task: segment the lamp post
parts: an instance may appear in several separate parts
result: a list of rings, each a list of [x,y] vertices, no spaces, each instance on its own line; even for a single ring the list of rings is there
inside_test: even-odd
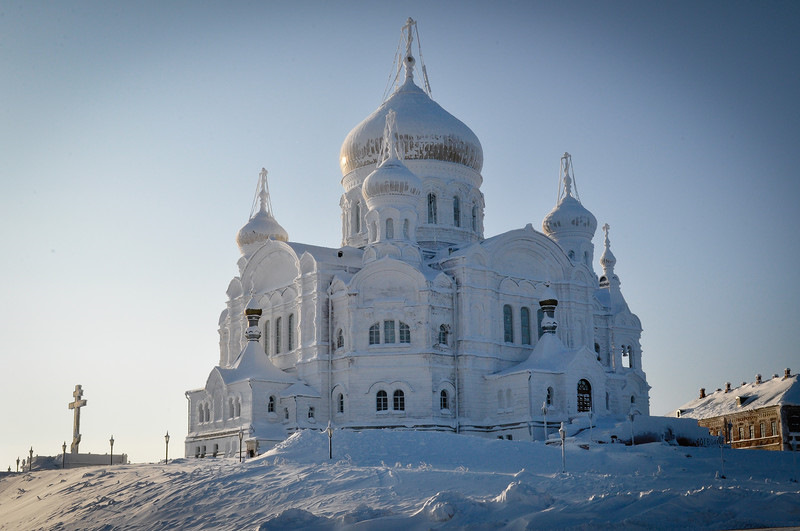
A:
[[[62,445],[62,469],[66,468],[65,467],[65,463],[66,447],[66,443],[64,440],[64,443]]]
[[[29,452],[30,457],[29,460],[29,472],[32,471],[33,456],[33,452],[32,445]]]
[[[113,435],[112,435],[109,441],[110,443],[110,447],[111,451],[110,456],[110,465],[113,465],[113,452],[114,440]]]
[[[635,412],[632,408],[628,415],[628,418],[630,422],[631,430],[631,445],[635,447],[634,432],[634,422]]]
[[[593,418],[594,416],[593,411],[590,410],[588,413],[588,416],[590,424],[590,443],[592,442],[593,438]]]
[[[548,434],[547,431],[547,418],[546,420],[547,412],[548,410],[546,401],[544,402],[543,402],[541,410],[544,418],[544,436],[545,444],[547,441]]]
[[[21,458],[17,457],[16,462],[16,472],[19,473],[19,469],[20,459]]]
[[[562,473],[565,473],[565,444],[566,432],[563,420],[560,425],[559,431],[559,435],[561,440],[562,466]]]
[[[244,434],[243,430],[240,426],[240,429],[238,433],[239,443],[239,458],[240,464],[242,461],[242,442]]]
[[[164,438],[165,442],[165,464],[168,464],[168,448],[170,437],[170,436],[167,430]]]
[[[327,436],[328,434],[329,444],[329,460],[332,459],[332,436],[333,430],[331,426],[330,419],[329,421],[326,430]]]

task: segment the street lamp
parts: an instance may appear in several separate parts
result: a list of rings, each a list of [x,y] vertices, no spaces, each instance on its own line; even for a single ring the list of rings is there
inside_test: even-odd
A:
[[[544,418],[544,436],[545,444],[547,441],[547,436],[548,438],[547,429],[547,422],[546,418],[548,409],[547,406],[547,401],[543,402],[541,410]]]
[[[62,469],[66,468],[65,467],[66,443],[64,440],[64,443],[62,445]]]
[[[110,465],[113,465],[113,452],[114,440],[113,435],[112,435],[109,441],[110,443],[111,452],[110,457]]]
[[[326,430],[329,440],[329,460],[332,459],[332,438],[333,430],[331,426],[330,419],[329,421]]]
[[[635,447],[634,432],[634,418],[636,413],[635,410],[631,409],[628,415],[628,418],[630,422],[631,428],[631,445]]]
[[[240,426],[240,429],[238,433],[239,443],[239,458],[240,464],[242,461],[242,441],[244,434],[243,430]]]
[[[19,469],[20,459],[21,458],[17,457],[16,462],[16,472],[19,473]]]
[[[33,452],[32,445],[29,452],[30,456],[29,463],[29,472],[32,471],[33,456]]]
[[[560,425],[559,431],[559,435],[561,440],[562,466],[562,473],[565,473],[565,444],[566,432],[563,420]]]
[[[588,416],[590,424],[590,443],[592,442],[593,438],[593,415],[594,417],[593,411],[590,410],[588,413]]]
[[[167,430],[165,437],[164,436],[166,449],[165,452],[165,464],[169,463],[168,462],[168,446],[170,438],[168,431]]]

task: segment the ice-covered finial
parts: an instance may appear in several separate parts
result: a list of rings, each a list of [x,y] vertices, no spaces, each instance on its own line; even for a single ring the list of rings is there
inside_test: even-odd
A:
[[[406,50],[404,60],[406,79],[413,79],[413,68],[416,62],[416,61],[412,54],[413,32],[416,26],[416,21],[409,17],[402,29],[404,34],[407,34],[406,39]]]
[[[269,196],[267,182],[267,177],[268,173],[266,169],[262,167],[262,169],[259,175],[259,190],[258,195],[260,202],[260,211],[267,211],[268,209],[271,214],[271,205],[269,205]]]
[[[559,190],[559,200],[565,197],[573,197],[573,193],[572,193],[574,181],[571,158],[571,155],[566,151],[561,158],[561,179],[563,183],[563,188]],[[579,200],[577,196],[577,188],[576,188],[574,197]]]
[[[393,159],[402,160],[397,140],[398,141],[396,129],[396,112],[390,109],[386,116],[386,124],[384,130],[382,150],[382,155],[379,164],[389,159]]]
[[[616,262],[615,256],[613,254],[610,249],[610,238],[609,240],[610,225],[606,223],[601,227],[605,234],[604,239],[604,251],[600,259],[601,266],[603,267],[604,275],[607,279],[611,279],[614,275],[614,266]]]

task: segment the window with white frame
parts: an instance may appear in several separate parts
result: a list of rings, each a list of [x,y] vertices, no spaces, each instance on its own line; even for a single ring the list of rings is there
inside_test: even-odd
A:
[[[396,329],[395,322],[394,320],[386,320],[383,322],[384,326],[384,343],[388,344],[395,343],[396,339],[395,333]]]
[[[513,343],[514,339],[513,330],[513,316],[512,309],[510,305],[504,305],[503,310],[503,320],[504,342],[509,343]]]
[[[404,392],[398,389],[394,391],[393,396],[393,411],[404,411],[405,407]]]
[[[520,311],[521,339],[521,343],[524,345],[531,345],[530,320],[530,311],[528,307],[522,307]]]
[[[410,344],[411,341],[410,326],[403,322],[399,322],[399,342],[402,344]]]
[[[388,393],[384,390],[379,390],[376,395],[376,411],[380,412],[381,411],[388,411]]]
[[[289,351],[293,350],[295,346],[294,343],[294,314],[289,314],[288,318],[287,337],[287,350]]]
[[[267,410],[268,408],[268,413],[274,413],[275,411],[275,405],[276,401],[274,396],[270,395],[268,399],[268,405]]]
[[[388,218],[385,223],[386,227],[386,235],[386,239],[394,239],[394,227],[393,220],[392,218]]]
[[[447,325],[443,324],[439,326],[438,340],[439,345],[448,345],[448,329]]]
[[[369,345],[375,345],[380,344],[380,324],[376,323],[369,327]]]
[[[344,346],[343,330],[340,327],[337,331],[336,340],[336,348],[339,349],[343,348]]]
[[[344,413],[344,398],[342,393],[337,394],[337,413],[342,414]]]
[[[315,417],[315,408],[312,406],[311,405],[308,409],[307,418],[310,419],[314,419]]]
[[[427,223],[432,224],[437,223],[437,199],[435,193],[429,193],[427,197]]]
[[[440,401],[440,409],[443,410],[449,410],[449,399],[448,394],[446,390],[442,389],[440,392],[439,403]]]
[[[281,333],[282,317],[278,317],[275,321],[275,353],[277,354],[281,353]]]
[[[577,385],[577,400],[578,412],[588,412],[592,410],[591,384],[585,379],[581,379]]]

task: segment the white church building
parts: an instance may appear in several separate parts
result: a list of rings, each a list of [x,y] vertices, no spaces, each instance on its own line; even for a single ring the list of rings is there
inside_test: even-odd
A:
[[[632,410],[649,415],[649,388],[642,367],[639,318],[630,311],[622,295],[605,224],[605,247],[600,258],[601,275],[594,273],[594,238],[598,221],[579,201],[569,153],[562,155],[558,203],[543,219],[541,232],[530,226],[485,238],[481,143],[469,127],[443,109],[413,77],[421,69],[424,87],[428,86],[424,68],[417,70],[412,48],[416,25],[410,18],[403,31],[405,52],[394,92],[347,135],[341,149],[342,247],[323,247],[294,242],[272,215],[265,169],[259,174],[259,207],[237,235],[239,275],[229,283],[226,307],[219,319],[220,355],[203,388],[188,391],[189,423],[185,447],[186,456],[236,456],[241,444],[252,455],[262,452],[300,429],[355,429],[386,428],[447,431],[481,436],[528,440],[543,438],[545,421],[554,433],[558,422],[582,416],[624,416]]]

